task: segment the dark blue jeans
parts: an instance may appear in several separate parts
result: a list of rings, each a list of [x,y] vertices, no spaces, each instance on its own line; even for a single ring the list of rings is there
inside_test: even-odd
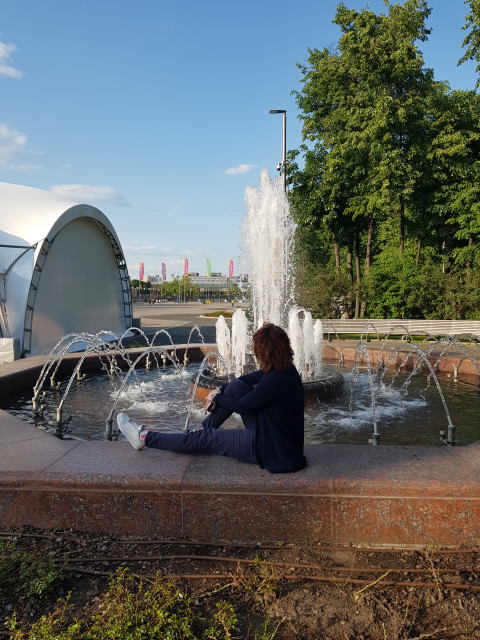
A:
[[[147,447],[167,450],[179,453],[201,453],[222,455],[238,459],[243,462],[257,463],[255,452],[255,438],[256,416],[252,414],[243,414],[242,419],[245,429],[218,429],[232,412],[217,406],[214,411],[208,414],[202,424],[202,428],[185,433],[165,433],[149,431],[145,439],[145,443]],[[251,387],[241,380],[235,379],[228,384],[224,391],[224,395],[238,399],[250,392]]]

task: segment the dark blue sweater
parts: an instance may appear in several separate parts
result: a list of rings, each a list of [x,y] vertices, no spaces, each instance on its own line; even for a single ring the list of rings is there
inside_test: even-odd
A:
[[[259,370],[239,378],[252,386],[252,391],[242,398],[238,400],[219,394],[215,397],[215,404],[228,410],[240,414],[251,413],[256,415],[257,422],[256,427],[255,447],[258,465],[272,473],[290,472],[302,469],[307,463],[303,453],[304,439],[304,393],[302,381],[295,367],[291,365],[289,369],[281,371],[273,369],[268,372]]]

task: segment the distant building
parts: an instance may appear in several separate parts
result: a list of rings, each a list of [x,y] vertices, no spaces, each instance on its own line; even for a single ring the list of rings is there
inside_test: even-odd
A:
[[[193,285],[198,285],[202,289],[207,289],[213,291],[227,291],[229,287],[229,277],[223,276],[219,273],[213,274],[209,277],[205,275],[206,276],[193,275],[193,273],[189,273],[190,280]]]
[[[235,284],[242,292],[246,290],[248,286],[248,274],[241,274],[230,278],[217,272],[212,272],[212,275],[209,277],[205,275],[199,276],[198,273],[189,273],[189,275],[192,285],[197,285],[202,289],[209,292],[220,292],[227,293],[232,285]]]

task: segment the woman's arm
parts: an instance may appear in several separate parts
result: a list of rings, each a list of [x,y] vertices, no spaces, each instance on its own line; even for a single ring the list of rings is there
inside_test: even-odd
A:
[[[257,411],[263,407],[271,405],[278,397],[278,387],[274,379],[273,381],[270,375],[265,375],[262,373],[258,382],[248,394],[239,399],[235,399],[221,394],[217,394],[214,399],[215,404],[228,410],[240,414],[245,413],[249,413]],[[249,377],[254,374],[248,374]],[[241,379],[245,379],[246,376]]]
[[[261,369],[244,375],[238,378],[242,380],[248,384],[253,385],[251,386],[258,384],[258,382],[262,379],[265,374],[265,372]]]

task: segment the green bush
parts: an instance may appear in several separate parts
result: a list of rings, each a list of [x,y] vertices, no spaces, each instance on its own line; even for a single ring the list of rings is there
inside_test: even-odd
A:
[[[166,640],[232,640],[231,632],[237,621],[233,608],[230,604],[223,602],[217,604],[217,610],[210,618],[205,618],[192,608],[191,601],[179,588],[172,584],[164,582],[160,574],[148,582],[138,580],[124,569],[111,579],[108,589],[89,618],[80,620],[72,615],[72,608],[69,604],[69,598],[59,601],[57,609],[51,614],[43,616],[26,631],[19,628],[15,615],[9,619],[8,624],[12,640],[95,640],[150,640],[157,637]]]
[[[16,549],[15,544],[0,542],[0,592],[24,595],[31,599],[41,599],[47,597],[53,593],[56,587],[60,585],[66,577],[67,573],[64,567],[59,566],[53,555],[41,556],[37,554],[21,552]]]

